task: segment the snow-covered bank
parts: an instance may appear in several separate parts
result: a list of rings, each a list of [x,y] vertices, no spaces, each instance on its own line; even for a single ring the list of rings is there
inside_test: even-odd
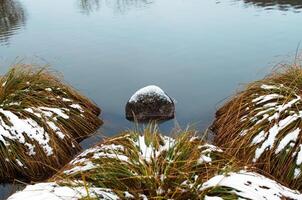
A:
[[[233,158],[226,155],[221,149],[206,143],[193,132],[188,131],[181,132],[174,138],[160,135],[156,129],[148,128],[143,133],[132,131],[128,131],[121,135],[106,140],[80,154],[47,183],[38,184],[29,186],[24,190],[11,196],[8,200],[22,200],[28,197],[35,198],[32,200],[42,200],[46,198],[50,200],[74,200],[87,198],[106,199],[152,199],[156,198],[171,199],[217,199],[282,200],[287,198],[294,200],[302,199],[302,195],[298,192],[285,187],[274,181],[237,164]]]

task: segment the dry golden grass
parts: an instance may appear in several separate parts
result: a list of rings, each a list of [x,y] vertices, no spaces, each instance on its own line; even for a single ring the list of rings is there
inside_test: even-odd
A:
[[[107,200],[118,199],[173,199],[177,200],[190,199],[220,199],[233,200],[237,199],[256,200],[286,200],[295,200],[302,199],[302,195],[281,185],[276,182],[257,173],[253,172],[253,169],[238,162],[234,157],[228,156],[220,149],[203,141],[194,130],[176,131],[173,138],[164,136],[159,132],[156,126],[149,125],[145,130],[132,130],[124,131],[119,135],[107,139],[80,154],[46,183],[31,185],[24,190],[12,196],[7,200],[20,200],[34,196],[41,200],[54,197],[64,199],[94,200],[99,199]]]
[[[163,136],[158,132],[157,127],[150,126],[142,131],[132,130],[126,131],[115,137],[107,139],[94,147],[84,152],[62,169],[63,170],[50,180],[58,182],[62,185],[69,185],[73,187],[78,184],[83,185],[86,187],[106,188],[110,189],[121,198],[125,199],[125,191],[132,195],[132,199],[141,199],[145,196],[149,199],[203,199],[205,192],[199,190],[200,185],[217,174],[222,174],[232,170],[236,170],[237,165],[231,157],[227,156],[220,150],[214,146],[207,144],[200,138],[195,136],[196,132],[192,130],[180,131],[178,136],[174,139]],[[234,196],[233,192],[229,195]],[[206,192],[210,193],[211,189]]]
[[[261,80],[247,85],[245,89],[237,94],[217,111],[215,120],[212,126],[213,131],[216,132],[215,143],[223,149],[227,154],[234,155],[241,160],[247,163],[255,165],[261,173],[272,176],[280,182],[294,189],[302,190],[302,176],[301,172],[302,168],[301,164],[302,154],[302,103],[301,99],[302,95],[302,67],[296,64],[290,65],[286,64],[268,76]]]
[[[43,68],[36,67],[20,64],[11,68],[9,72],[0,78],[0,181],[10,181],[14,179],[19,179],[27,181],[31,181],[43,180],[51,175],[70,160],[81,149],[78,142],[92,134],[103,123],[98,117],[100,110],[95,104],[68,85],[62,82],[57,76]]]

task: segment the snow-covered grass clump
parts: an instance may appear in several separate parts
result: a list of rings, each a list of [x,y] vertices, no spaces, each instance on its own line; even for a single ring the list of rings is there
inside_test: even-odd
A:
[[[195,131],[183,131],[175,138],[164,136],[159,133],[156,127],[150,126],[143,131],[125,131],[121,135],[108,139],[94,147],[85,151],[73,160],[58,174],[50,181],[69,183],[80,183],[83,179],[92,187],[112,189],[121,199],[126,191],[135,199],[140,199],[145,196],[146,198],[181,199],[185,199],[189,198],[196,199],[200,194],[197,190],[197,186],[207,180],[213,174],[217,172],[217,169],[221,169],[227,166],[232,166],[232,161],[226,158],[221,150],[204,142],[199,137],[195,137]]]
[[[57,174],[46,183],[27,186],[26,189],[11,196],[8,200],[22,200],[32,196],[36,200],[42,200],[46,198],[50,200],[91,199],[173,199],[177,200],[190,199],[204,199],[208,200],[219,199],[279,200],[288,199],[296,200],[302,199],[302,195],[298,192],[287,188],[274,181],[243,167],[233,158],[224,154],[222,150],[212,145],[206,143],[200,138],[196,136],[196,132],[187,130],[179,132],[177,137],[173,138],[161,135],[156,129],[150,126],[143,131],[127,131],[118,136],[106,140],[80,154]]]
[[[236,172],[231,172],[214,176],[207,181],[200,185],[199,190],[206,193],[206,199],[218,199],[216,200],[225,199],[236,199],[259,200],[281,200],[285,199],[298,200],[302,199],[302,195],[298,191],[292,190],[286,187],[281,185],[275,181],[261,175],[257,173],[243,170]]]
[[[6,75],[0,77],[0,180],[5,181],[9,181],[14,179],[31,180],[40,180],[48,177],[58,169],[68,162],[80,149],[79,141],[93,133],[99,126],[101,122],[98,116],[100,112],[99,108],[86,98],[81,95],[69,86],[63,83],[55,76],[44,69],[34,68],[23,65],[13,67]]]
[[[286,67],[283,71],[275,73],[261,80],[248,85],[246,89],[237,95],[221,108],[217,112],[213,128],[217,135],[215,140],[216,144],[226,150],[227,153],[235,155],[242,160],[253,164],[265,172],[270,174],[278,180],[296,189],[302,190],[302,129],[302,102],[301,98],[302,84],[302,69],[300,66]]]

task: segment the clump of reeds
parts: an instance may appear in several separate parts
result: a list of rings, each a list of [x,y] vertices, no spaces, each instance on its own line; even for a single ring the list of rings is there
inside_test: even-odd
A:
[[[269,174],[279,181],[295,189],[302,190],[302,117],[302,69],[300,65],[285,65],[280,69],[261,80],[247,85],[245,89],[237,94],[228,102],[217,111],[215,120],[212,127],[216,134],[215,143],[223,149],[229,154],[234,155],[241,160],[255,165],[262,173]]]
[[[132,199],[173,199],[177,200],[190,199],[220,199],[279,200],[288,199],[295,200],[302,199],[302,195],[279,184],[272,180],[252,171],[253,169],[240,164],[232,157],[227,155],[220,149],[203,141],[193,130],[179,131],[177,135],[173,138],[161,135],[156,127],[150,125],[143,131],[132,130],[124,131],[121,135],[107,139],[80,154],[46,183],[27,186],[24,190],[11,196],[8,200],[22,200],[34,196],[41,200],[54,197],[64,200],[72,199],[87,200],[101,199],[105,200]]]
[[[104,188],[110,189],[122,199],[126,198],[125,195],[134,199],[139,199],[145,197],[153,199],[197,199],[202,198],[203,192],[198,190],[201,184],[216,174],[222,173],[234,168],[233,160],[225,155],[220,149],[212,145],[206,143],[200,138],[195,136],[195,131],[183,131],[174,139],[160,134],[156,127],[150,126],[142,132],[130,130],[123,132],[120,136],[109,138],[92,148],[85,151],[72,161],[58,174],[52,180],[67,184],[76,183],[81,179],[91,187]]]
[[[14,179],[31,180],[41,180],[50,176],[58,169],[67,163],[80,149],[78,142],[93,133],[102,123],[98,117],[100,110],[96,105],[69,86],[61,81],[57,76],[43,68],[38,68],[21,64],[11,68],[9,72],[0,78],[0,181],[9,181]]]

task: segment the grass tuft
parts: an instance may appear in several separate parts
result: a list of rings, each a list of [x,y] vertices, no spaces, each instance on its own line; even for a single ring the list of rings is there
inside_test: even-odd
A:
[[[59,182],[64,185],[84,184],[82,180],[89,183],[91,187],[104,188],[109,188],[122,199],[125,198],[125,192],[134,199],[141,199],[145,196],[152,199],[198,199],[204,196],[204,192],[198,190],[199,186],[214,175],[227,172],[229,168],[234,170],[236,165],[232,158],[226,156],[220,149],[206,143],[200,138],[196,136],[196,132],[192,130],[181,131],[175,139],[160,134],[156,126],[149,125],[144,131],[131,130],[126,131],[115,137],[109,138],[92,148],[85,151],[72,161],[58,174],[50,180]]]
[[[302,191],[302,164],[302,99],[302,67],[296,64],[291,65],[284,65],[279,69],[263,79],[247,85],[245,89],[237,94],[217,111],[215,120],[212,126],[213,131],[216,132],[215,143],[224,150],[227,154],[234,155],[241,160],[247,163],[255,165],[261,173],[272,176],[280,182],[295,189]]]
[[[34,67],[29,65],[20,64],[11,68],[8,73],[0,78],[0,181],[10,181],[14,179],[19,179],[27,181],[33,181],[42,180],[50,176],[69,161],[81,149],[78,142],[92,134],[102,123],[98,117],[100,110],[95,104],[68,85],[63,83],[57,76],[50,72],[45,68]]]
[[[194,130],[179,131],[174,138],[161,135],[156,126],[150,125],[142,131],[134,130],[123,131],[120,135],[105,140],[80,154],[66,166],[47,183],[42,183],[28,186],[22,191],[11,196],[8,200],[22,200],[27,197],[37,196],[41,200],[54,197],[64,200],[71,199],[88,200],[101,199],[105,200],[120,199],[173,199],[177,200],[190,199],[222,199],[231,200],[235,199],[258,200],[266,199],[275,200],[289,199],[294,200],[302,199],[301,194],[283,186],[272,180],[254,172],[252,168],[246,167],[232,157],[228,156],[220,149],[203,141]]]

